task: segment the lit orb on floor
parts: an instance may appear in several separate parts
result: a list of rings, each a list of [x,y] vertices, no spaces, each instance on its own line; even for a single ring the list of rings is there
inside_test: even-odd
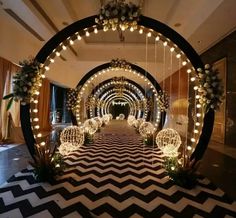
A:
[[[179,134],[176,130],[169,128],[167,128],[162,130],[157,134],[156,139],[156,143],[158,148],[162,151],[165,156],[169,156],[169,157],[173,156],[177,156],[178,154],[178,150],[181,144],[181,138]]]
[[[108,124],[110,120],[110,116],[108,114],[104,114],[106,115],[103,115],[103,120],[106,125]]]
[[[129,126],[132,126],[134,121],[136,120],[135,117],[136,116],[130,115],[129,114],[127,121]]]
[[[98,117],[94,117],[93,119],[97,122],[99,128],[102,126],[103,122],[102,118]]]
[[[145,122],[145,119],[141,118],[139,118],[135,121],[138,121],[133,124],[135,127],[135,128],[139,128],[142,123]]]
[[[85,132],[91,134],[89,135],[93,135],[98,129],[98,123],[92,118],[93,119],[89,119],[85,121],[83,125],[84,131]]]
[[[125,119],[125,115],[123,114],[119,114],[119,120],[124,120]]]
[[[111,121],[113,118],[112,114],[108,114]]]
[[[153,135],[156,129],[155,128],[153,124],[149,122],[144,122],[140,125],[139,129],[139,133],[140,131],[141,136],[145,137]]]
[[[72,152],[76,150],[77,150],[78,147],[73,145],[73,144],[69,142],[64,142],[66,143],[62,143],[59,147],[58,149],[60,154],[64,156],[66,156],[70,154]]]

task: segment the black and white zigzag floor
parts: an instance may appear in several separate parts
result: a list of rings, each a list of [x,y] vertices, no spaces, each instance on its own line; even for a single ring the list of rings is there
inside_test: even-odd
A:
[[[187,190],[173,184],[167,177],[161,165],[162,159],[161,153],[155,148],[148,147],[144,147],[140,137],[132,128],[127,126],[125,122],[117,121],[113,121],[96,136],[96,144],[87,145],[82,147],[68,157],[67,162],[69,166],[62,177],[52,184],[46,183],[37,183],[34,179],[31,168],[26,169],[14,175],[5,184],[0,187],[0,217],[18,218],[19,217],[65,217],[69,218],[78,217],[114,217],[118,218],[133,217],[231,217],[236,217],[236,203],[227,197],[223,191],[216,187],[209,181],[205,178],[200,179],[197,187],[191,190]]]

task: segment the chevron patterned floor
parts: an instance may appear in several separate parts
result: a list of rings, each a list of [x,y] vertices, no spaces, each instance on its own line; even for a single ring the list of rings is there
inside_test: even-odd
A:
[[[161,165],[162,161],[161,153],[155,148],[143,146],[140,136],[135,132],[133,128],[127,126],[126,121],[112,121],[109,125],[102,129],[102,131],[96,135],[96,144],[86,145],[82,146],[79,150],[70,155],[66,160],[68,167],[65,171],[63,176],[59,178],[53,183],[37,183],[32,174],[32,168],[28,168],[12,176],[5,184],[0,187],[0,217],[8,218],[29,217],[65,217],[69,218],[80,217],[114,217],[118,218],[133,217],[212,217],[216,218],[221,217],[236,217],[236,203],[227,197],[223,191],[213,185],[210,181],[203,177],[199,178],[199,185],[190,191],[175,185],[167,178]]]

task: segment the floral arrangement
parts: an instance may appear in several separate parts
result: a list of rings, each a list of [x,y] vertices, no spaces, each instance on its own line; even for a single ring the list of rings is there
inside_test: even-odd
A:
[[[123,31],[130,27],[130,28],[137,29],[137,22],[141,13],[141,7],[137,6],[131,2],[127,3],[126,4],[124,0],[114,0],[110,1],[105,5],[101,7],[100,12],[98,16],[95,20],[95,22],[103,26],[103,30],[106,31],[111,28],[113,31],[120,29]]]
[[[57,153],[55,155],[55,149],[51,152],[48,144],[41,146],[37,144],[36,145],[36,153],[34,157],[34,162],[30,162],[30,163],[34,168],[34,175],[37,181],[41,182],[52,181],[55,177],[56,176],[62,174],[63,170],[65,169],[65,165],[64,161],[63,156]]]
[[[204,105],[205,110],[207,111],[211,108],[215,110],[218,110],[222,102],[223,98],[224,89],[222,83],[222,82],[218,75],[219,73],[217,69],[213,70],[212,66],[208,64],[204,65],[204,69],[200,68],[197,69],[197,78],[199,83],[198,90],[197,88],[200,97],[199,99],[199,103],[203,105]]]
[[[75,108],[76,104],[79,91],[76,87],[76,89],[70,89],[72,88],[68,89],[67,93],[66,104],[68,110],[73,110]]]
[[[167,110],[169,107],[169,97],[167,93],[165,91],[159,90],[157,98],[158,100],[158,102],[161,112],[167,111]]]
[[[42,75],[40,68],[41,70],[41,64],[34,59],[28,59],[18,63],[21,65],[21,69],[16,74],[13,78],[14,79],[13,84],[13,93],[10,94],[3,97],[5,98],[2,99],[9,99],[9,100],[7,107],[7,111],[11,107],[13,100],[16,101],[21,101],[21,104],[24,105],[29,104],[32,99],[33,95],[38,94],[38,90],[41,85],[41,81]]]
[[[197,184],[197,180],[198,176],[196,172],[199,166],[200,161],[197,164],[193,165],[194,161],[186,160],[184,164],[179,160],[177,156],[175,157],[165,157],[164,160],[163,165],[165,169],[167,174],[174,183],[180,186],[185,188],[190,189],[194,188]]]
[[[131,69],[131,65],[125,60],[124,59],[120,59],[116,58],[118,59],[112,59],[111,63],[110,64],[111,68],[114,69],[118,69],[129,70]]]

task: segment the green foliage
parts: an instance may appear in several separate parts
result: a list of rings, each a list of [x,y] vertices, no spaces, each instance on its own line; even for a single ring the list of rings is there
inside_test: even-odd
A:
[[[164,161],[164,167],[168,175],[173,181],[176,184],[182,187],[189,189],[191,189],[195,187],[197,183],[197,176],[196,172],[197,166],[193,167],[189,161],[184,166],[178,162],[178,158],[176,157],[166,157]]]
[[[63,156],[58,153],[55,154],[51,153],[47,146],[42,146],[36,145],[36,150],[35,161],[30,163],[34,168],[34,175],[37,181],[42,182],[53,181],[55,178],[55,176],[62,174],[63,170],[65,169],[65,165],[64,161]]]

